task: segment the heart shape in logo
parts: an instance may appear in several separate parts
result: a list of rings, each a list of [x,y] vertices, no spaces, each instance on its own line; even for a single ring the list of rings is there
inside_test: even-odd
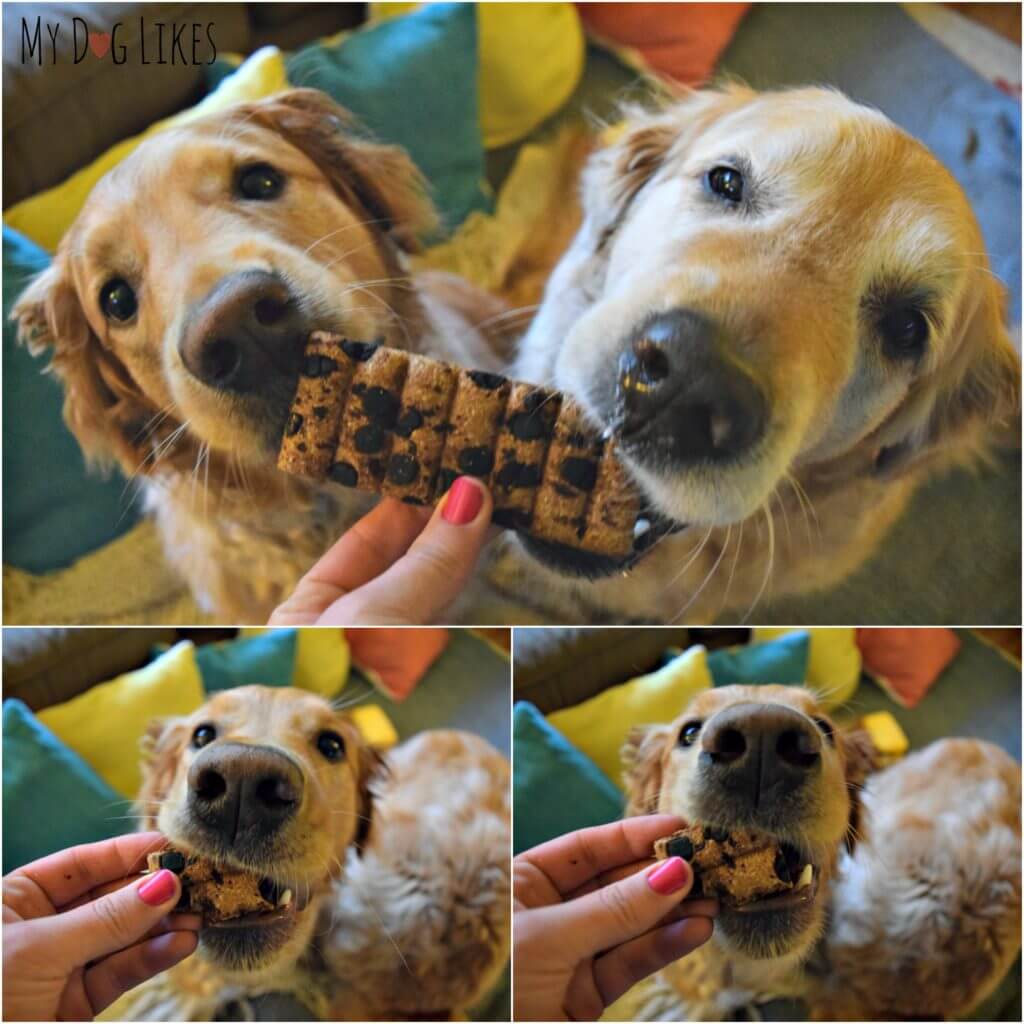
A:
[[[90,32],[88,38],[89,47],[97,58],[101,58],[105,56],[110,47],[111,41],[111,33],[106,33]]]

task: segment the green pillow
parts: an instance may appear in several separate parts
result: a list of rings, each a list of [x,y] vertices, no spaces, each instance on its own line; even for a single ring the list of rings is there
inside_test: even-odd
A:
[[[585,827],[608,823],[621,817],[623,809],[622,795],[598,767],[551,726],[535,706],[527,702],[516,702],[513,714],[513,802],[514,852],[518,853],[570,831]]]
[[[130,831],[133,824],[124,817],[130,814],[130,805],[92,770],[81,757],[66,746],[47,728],[39,722],[25,704],[14,698],[3,703],[3,820],[2,857],[4,873],[58,850],[78,844],[97,841]]]
[[[3,456],[3,528],[4,561],[20,569],[39,574],[65,568],[79,558],[116,538],[135,524],[139,514],[121,476],[106,479],[87,471],[79,446],[62,419],[63,389],[53,376],[43,374],[48,358],[34,358],[17,341],[17,325],[8,319],[16,299],[32,278],[49,265],[50,257],[40,248],[6,225],[3,229]]]
[[[491,206],[483,190],[485,167],[478,106],[477,14],[474,4],[428,3],[405,15],[343,35],[338,41],[312,43],[290,55],[285,63],[289,85],[321,89],[357,116],[377,139],[404,147],[432,186],[432,194],[446,230],[454,230],[471,211]]]
[[[195,655],[205,691],[210,693],[245,685],[291,686],[296,653],[297,632],[292,629],[271,631],[257,636],[219,643],[197,646]]]
[[[803,685],[807,680],[807,672],[810,644],[810,636],[805,630],[787,634],[775,640],[732,648],[725,648],[709,653],[707,662],[715,687],[739,684],[760,684]]]

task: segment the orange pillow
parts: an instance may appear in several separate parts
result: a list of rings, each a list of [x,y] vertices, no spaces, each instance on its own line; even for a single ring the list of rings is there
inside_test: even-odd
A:
[[[862,656],[864,669],[895,700],[906,708],[912,708],[920,702],[945,668],[957,654],[961,645],[959,637],[951,630],[943,628],[857,628],[856,641]]]
[[[698,85],[707,81],[718,59],[733,36],[740,21],[751,5],[747,3],[577,3],[577,7],[587,32],[611,44],[634,50],[650,69],[685,85]]]
[[[348,628],[345,633],[350,648],[352,663],[377,686],[383,690],[394,700],[400,701],[409,696],[430,667],[446,648],[449,638],[446,629],[430,628]]]

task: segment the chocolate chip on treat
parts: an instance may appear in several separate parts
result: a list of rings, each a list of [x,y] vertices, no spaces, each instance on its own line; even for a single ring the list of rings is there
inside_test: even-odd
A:
[[[515,438],[520,441],[532,441],[551,437],[552,429],[541,416],[533,412],[517,412],[508,420],[508,427]]]
[[[379,344],[365,342],[345,340],[341,345],[343,351],[353,360],[359,362],[364,362],[368,361],[379,347]]]
[[[354,442],[356,450],[362,454],[373,454],[381,451],[386,441],[386,433],[381,427],[374,423],[370,423],[359,428],[354,435]]]
[[[331,467],[328,474],[332,480],[345,486],[354,487],[358,481],[358,473],[354,466],[346,462],[336,462]]]
[[[527,463],[512,460],[505,463],[496,475],[495,480],[499,485],[508,488],[519,488],[536,487],[541,483],[540,468],[537,464]]]
[[[325,420],[329,412],[328,407],[321,405],[317,405],[312,410],[314,417],[319,420]]]
[[[596,484],[598,467],[596,463],[591,460],[571,456],[564,459],[560,467],[560,474],[563,480],[580,490],[590,492]]]
[[[420,467],[417,459],[405,454],[391,456],[387,470],[387,477],[394,484],[403,486],[411,484],[419,477]]]
[[[301,430],[304,422],[303,416],[298,413],[292,413],[289,418],[286,425],[285,432],[286,436],[293,436]]]
[[[469,378],[479,387],[486,390],[495,390],[505,383],[506,378],[500,375],[483,371],[470,371],[468,374]]]
[[[180,874],[186,868],[186,859],[184,854],[179,851],[170,850],[161,854],[159,862],[161,868],[169,870],[176,874]]]
[[[479,477],[484,477],[492,470],[494,460],[492,452],[483,447],[470,447],[462,450],[458,457],[458,464],[460,471],[468,475]]]
[[[338,363],[329,357],[321,354],[308,354],[305,358],[302,372],[303,376],[310,378],[323,378],[338,369]]]
[[[722,843],[726,842],[729,838],[729,833],[726,829],[704,826],[704,834],[707,839]]]
[[[400,407],[399,399],[390,391],[384,388],[373,386],[366,389],[362,396],[362,404],[364,412],[373,422],[386,429],[394,428],[397,419]]]
[[[671,857],[677,856],[687,860],[692,859],[694,852],[694,847],[692,842],[689,837],[683,836],[678,836],[670,840],[666,845],[666,854]]]
[[[409,438],[414,431],[422,426],[423,422],[423,418],[420,412],[415,409],[408,409],[398,418],[393,431],[399,436],[405,438]]]

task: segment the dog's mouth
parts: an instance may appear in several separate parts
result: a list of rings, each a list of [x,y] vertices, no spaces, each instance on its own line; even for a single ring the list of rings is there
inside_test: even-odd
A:
[[[805,859],[801,853],[791,844],[784,842],[780,844],[780,853],[776,860],[776,873],[792,884],[792,888],[786,891],[734,906],[729,908],[740,914],[757,914],[791,910],[812,903],[817,895],[820,878],[820,872],[813,862]]]
[[[260,894],[266,902],[271,904],[273,909],[251,912],[224,920],[204,923],[204,927],[228,930],[233,929],[264,928],[291,922],[308,907],[310,895],[309,887],[305,887],[303,892],[297,895],[296,889],[286,883],[276,881],[269,877],[261,877],[258,884]]]

